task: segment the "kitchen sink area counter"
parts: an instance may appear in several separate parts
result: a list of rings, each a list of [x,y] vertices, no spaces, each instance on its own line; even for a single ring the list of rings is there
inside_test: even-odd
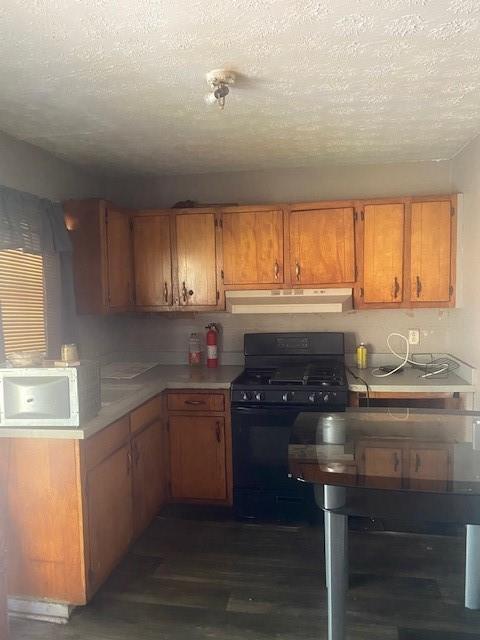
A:
[[[385,377],[377,377],[373,374],[374,368],[360,369],[351,366],[347,370],[347,379],[350,392],[365,392],[366,383],[370,390],[378,392],[433,393],[447,392],[452,393],[472,393],[476,390],[473,382],[468,380],[454,372],[439,376],[422,377],[422,372],[417,369],[407,366],[399,372]]]
[[[391,406],[454,409],[473,409],[476,389],[476,369],[462,361],[449,354],[431,354],[427,357],[416,356],[424,368],[408,364],[392,375],[385,375],[388,370],[399,366],[401,362],[388,354],[372,354],[369,360],[370,367],[362,370],[350,363],[347,367],[347,379],[349,390],[349,405],[353,407],[360,406]]]
[[[102,408],[96,417],[77,428],[63,427],[6,427],[0,428],[0,437],[15,438],[35,438],[74,439],[83,440],[89,438],[148,400],[168,389],[200,389],[204,390],[229,389],[232,381],[238,376],[243,368],[239,366],[227,365],[212,369],[204,367],[191,367],[187,365],[165,365],[161,364],[151,369],[145,373],[131,380],[103,380],[101,386]]]

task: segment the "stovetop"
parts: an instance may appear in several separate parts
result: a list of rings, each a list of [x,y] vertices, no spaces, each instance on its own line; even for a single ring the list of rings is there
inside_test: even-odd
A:
[[[345,383],[345,372],[343,364],[333,360],[327,360],[320,363],[301,365],[285,365],[278,368],[258,369],[247,369],[236,379],[234,384],[238,384],[247,386],[270,385],[295,386],[320,386],[325,387],[336,386],[343,386]]]
[[[347,389],[344,359],[344,334],[333,332],[246,334],[244,338],[244,349],[246,368],[232,384],[232,404],[237,405],[282,405],[287,404],[312,407],[319,410],[329,407],[345,408],[347,404]]]
[[[276,368],[253,368],[246,369],[232,382],[232,401],[236,403],[275,404],[284,403],[313,406],[336,405],[346,405],[346,399],[347,388],[344,363],[337,360],[326,360],[321,362],[280,366]]]

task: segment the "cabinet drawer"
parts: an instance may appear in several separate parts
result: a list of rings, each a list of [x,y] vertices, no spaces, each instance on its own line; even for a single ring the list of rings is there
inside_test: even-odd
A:
[[[130,413],[130,428],[132,433],[136,432],[154,421],[161,416],[161,400],[160,396],[156,396]]]
[[[168,409],[170,411],[208,411],[223,412],[225,409],[225,400],[223,394],[180,393],[169,393],[167,401]]]
[[[121,418],[92,437],[85,442],[85,458],[86,468],[90,469],[94,467],[122,445],[129,438],[130,424],[129,416],[128,415]]]

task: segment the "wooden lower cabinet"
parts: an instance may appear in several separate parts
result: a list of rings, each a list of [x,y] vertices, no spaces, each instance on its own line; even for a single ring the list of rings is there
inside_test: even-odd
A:
[[[452,447],[447,444],[431,442],[412,442],[411,440],[387,439],[378,440],[374,438],[357,441],[355,448],[355,458],[357,462],[358,473],[369,478],[369,486],[377,486],[381,488],[400,488],[422,491],[446,491],[448,483],[453,476],[453,462]]]
[[[216,500],[223,501],[227,499],[225,426],[223,417],[185,415],[187,416],[170,416],[169,421],[170,451],[170,471],[171,493],[173,498],[181,499]]]
[[[132,440],[133,472],[134,534],[138,535],[147,527],[155,516],[166,499],[167,489],[167,480],[164,435],[164,426],[162,420],[157,420],[138,435]]]
[[[129,414],[86,440],[26,438],[11,439],[8,476],[9,551],[8,578],[8,593],[16,597],[81,605],[87,602],[121,559],[134,539],[148,525],[165,501],[167,492],[167,467],[164,423],[160,415],[162,404],[157,396],[132,412],[132,425]]]
[[[373,478],[379,478],[379,486],[387,485],[391,488],[396,487],[401,488],[402,482],[402,471],[403,467],[402,463],[403,453],[402,448],[398,446],[390,446],[362,444],[357,449],[359,465],[358,463],[359,474]]]
[[[128,442],[89,472],[87,476],[87,503],[89,548],[90,548],[88,577],[89,591],[95,591],[111,572],[128,548],[133,536],[132,466],[132,456],[130,443]]]
[[[412,490],[416,488],[425,490],[429,488],[439,491],[447,489],[447,484],[452,475],[451,470],[451,456],[448,448],[442,447],[433,448],[427,445],[425,448],[411,448],[409,452],[409,469],[408,473],[409,481],[409,486]]]
[[[7,525],[6,527],[7,519],[1,515],[6,513],[7,503],[7,491],[6,493],[9,446],[9,441],[6,439],[0,442],[0,639],[4,640],[8,639],[7,599]]]
[[[231,505],[233,497],[230,405],[229,392],[221,390],[210,391],[185,389],[167,392],[169,452],[170,468],[170,498],[176,501]]]

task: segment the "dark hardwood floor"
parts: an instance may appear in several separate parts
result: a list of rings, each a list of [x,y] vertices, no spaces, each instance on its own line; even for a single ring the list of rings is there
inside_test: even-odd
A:
[[[88,607],[75,610],[69,624],[63,626],[20,620],[11,620],[11,640],[319,640],[326,637],[326,611],[323,557],[323,531],[321,527],[241,524],[224,517],[206,518],[180,517],[158,517]],[[351,532],[350,541],[351,585],[348,602],[349,638],[357,640],[480,640],[480,614],[463,608],[463,577],[464,537],[430,536],[404,534]]]

